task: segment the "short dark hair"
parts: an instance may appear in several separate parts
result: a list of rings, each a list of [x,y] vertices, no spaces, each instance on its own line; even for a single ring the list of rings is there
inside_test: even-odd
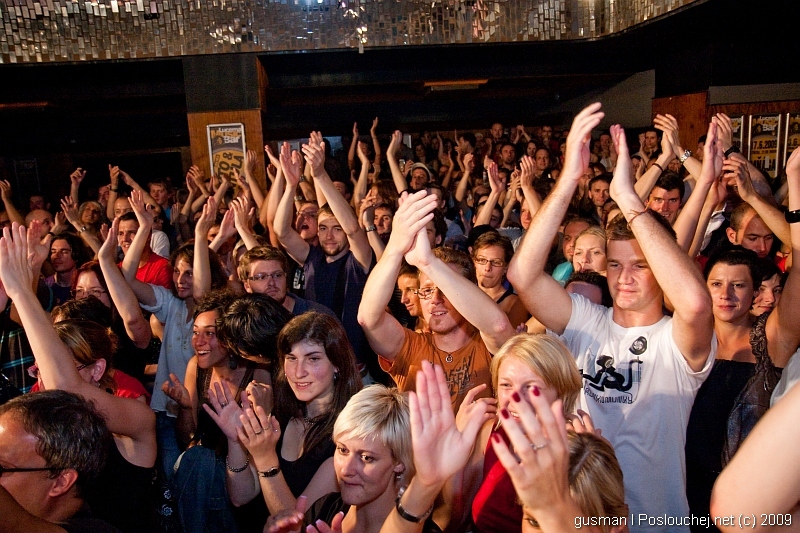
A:
[[[513,245],[509,238],[496,232],[486,232],[476,239],[472,246],[472,259],[474,260],[477,256],[478,250],[486,247],[495,246],[500,247],[503,251],[506,264],[510,263],[514,253]]]
[[[283,327],[292,317],[291,313],[269,296],[261,294],[245,294],[232,302],[225,310],[218,322],[217,335],[219,339],[229,351],[238,355],[245,354],[262,358],[266,364],[272,367],[277,360],[276,342],[278,334]]]
[[[280,249],[267,245],[261,245],[252,248],[244,253],[239,262],[238,271],[239,277],[242,281],[248,278],[251,264],[257,261],[277,261],[285,275],[289,276],[289,268],[288,261],[285,255]]]
[[[136,221],[138,226],[139,222],[135,212],[131,211],[130,211],[126,213],[125,213],[119,217],[119,221],[121,222],[128,221]]]
[[[565,288],[570,284],[574,282],[582,282],[597,286],[601,291],[602,296],[601,301],[602,305],[606,307],[613,307],[613,300],[609,288],[607,278],[595,271],[582,271],[580,272],[573,272],[567,280],[565,284]]]
[[[111,434],[103,417],[90,402],[78,395],[60,390],[49,390],[19,396],[0,406],[0,416],[7,414],[21,423],[26,432],[37,438],[36,453],[44,459],[48,468],[67,469],[74,469],[78,474],[76,485],[80,497],[84,497],[87,489],[95,485],[105,466],[108,450],[114,445]],[[52,477],[56,476],[58,472],[53,472]]]
[[[220,318],[225,310],[238,296],[231,290],[226,288],[224,289],[214,290],[210,291],[197,303],[193,312],[193,318],[197,318],[202,313],[213,311],[218,311]]]
[[[112,323],[112,317],[111,310],[96,297],[91,295],[81,299],[72,299],[52,309],[52,317],[57,321],[72,319],[83,319],[92,321],[100,324],[106,327],[111,327]]]
[[[607,242],[614,241],[635,240],[636,238],[623,214],[618,214],[606,227]],[[646,213],[653,217],[667,232],[673,239],[677,239],[675,231],[666,219],[658,213],[651,210],[646,210]]]
[[[665,190],[666,191],[678,190],[680,194],[680,198],[683,198],[685,191],[685,183],[678,174],[670,171],[664,171],[656,182],[654,186]]]
[[[438,210],[434,210],[434,215],[433,220],[435,237],[441,237],[443,243],[446,237],[448,229],[444,214]]]
[[[463,141],[469,144],[474,148],[475,148],[477,144],[477,140],[475,135],[471,132],[464,132],[462,133],[457,137],[463,139]]]
[[[208,250],[209,258],[209,263],[211,274],[211,289],[221,289],[227,286],[228,277],[221,262],[218,255],[212,250]],[[185,260],[188,264],[193,265],[194,255],[194,241],[185,244],[173,251],[170,257],[170,266],[174,269],[180,260]]]
[[[76,269],[91,258],[82,240],[78,237],[70,233],[60,233],[52,239],[51,244],[57,241],[62,240],[67,242],[71,249],[71,256],[75,264]]]
[[[751,275],[754,290],[758,290],[762,280],[762,272],[759,267],[760,261],[757,254],[753,251],[737,245],[730,247],[719,249],[712,254],[706,263],[703,274],[706,281],[711,271],[716,264],[735,265],[743,265],[747,267]]]
[[[477,283],[477,280],[474,265],[469,255],[461,251],[446,247],[438,247],[433,250],[434,255],[446,264],[452,264],[460,266],[462,275],[473,283]]]
[[[610,185],[613,176],[609,173],[605,173],[594,177],[589,180],[588,185],[588,189],[591,189],[594,184],[601,181],[606,183],[606,184]]]

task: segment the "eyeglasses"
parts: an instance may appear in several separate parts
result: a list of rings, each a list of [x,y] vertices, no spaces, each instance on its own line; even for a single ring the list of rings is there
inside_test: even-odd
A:
[[[478,257],[473,260],[478,265],[484,266],[490,263],[494,267],[501,268],[505,266],[505,261],[500,259],[490,259],[483,257]]]
[[[71,292],[72,296],[77,299],[81,299],[88,296],[93,296],[99,299],[102,295],[107,294],[106,290],[99,288],[93,288],[91,289],[77,289]]]
[[[262,273],[256,274],[247,278],[248,280],[260,282],[265,280],[270,279],[277,282],[285,277],[285,273],[282,271],[278,271],[271,273]]]
[[[40,371],[37,364],[29,366],[27,370],[28,375],[35,379],[39,380]],[[80,364],[76,366],[76,370],[78,371],[82,370],[90,364]]]
[[[26,468],[11,468],[0,466],[0,478],[6,473],[25,472],[48,471],[60,471],[65,469],[56,467],[48,467]]]
[[[431,299],[436,291],[439,290],[438,287],[427,287],[425,288],[418,289],[413,292],[421,299],[426,300]]]

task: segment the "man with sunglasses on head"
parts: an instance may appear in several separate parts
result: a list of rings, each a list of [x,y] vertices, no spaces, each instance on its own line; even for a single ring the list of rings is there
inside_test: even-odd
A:
[[[394,219],[394,228],[383,255],[368,278],[359,309],[358,318],[374,351],[378,354],[382,368],[392,376],[401,391],[411,390],[422,360],[426,360],[443,368],[449,386],[453,408],[457,410],[469,390],[484,383],[486,387],[478,396],[492,397],[490,369],[491,357],[514,332],[506,314],[477,286],[473,263],[465,253],[448,248],[432,249],[425,228],[434,215],[437,202],[435,196],[427,196],[425,190],[410,195],[405,195]],[[394,289],[404,256],[408,263],[419,268],[419,288],[416,292],[419,297],[423,316],[429,327],[430,332],[418,333],[403,327],[386,309]]]
[[[304,299],[288,292],[288,261],[285,255],[279,250],[270,246],[257,246],[247,251],[240,260],[238,270],[246,292],[267,295],[279,303],[295,317],[308,311],[315,311],[336,317],[329,308],[319,303]]]
[[[91,404],[79,396],[65,391],[54,390],[22,395],[0,406],[0,514],[3,531],[33,531],[47,533],[72,533],[85,532],[110,533],[119,531],[104,521],[92,518],[85,504],[87,493],[97,482],[105,465],[108,446],[114,442],[104,420]]]

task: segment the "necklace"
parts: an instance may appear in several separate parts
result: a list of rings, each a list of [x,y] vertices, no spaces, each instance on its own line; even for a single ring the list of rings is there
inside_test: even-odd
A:
[[[443,358],[446,363],[452,363],[454,359],[452,353],[442,349],[437,345],[436,341],[432,338],[432,342],[433,346],[437,352],[444,352],[447,356]],[[438,354],[441,361],[441,358],[442,360],[441,354]]]

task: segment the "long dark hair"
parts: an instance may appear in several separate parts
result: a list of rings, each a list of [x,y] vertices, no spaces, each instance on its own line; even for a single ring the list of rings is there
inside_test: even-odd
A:
[[[334,390],[332,400],[326,411],[311,421],[311,427],[305,436],[303,444],[303,453],[313,449],[331,438],[334,424],[339,414],[353,395],[361,389],[362,385],[360,375],[356,367],[355,357],[344,330],[338,321],[331,316],[315,312],[308,312],[292,319],[280,332],[277,343],[279,356],[278,361],[279,366],[275,384],[275,412],[281,427],[285,428],[291,419],[297,417],[302,418],[306,416],[306,403],[297,399],[288,382],[285,372],[285,358],[295,344],[306,341],[322,346],[330,362],[338,369],[338,373],[334,378]]]

